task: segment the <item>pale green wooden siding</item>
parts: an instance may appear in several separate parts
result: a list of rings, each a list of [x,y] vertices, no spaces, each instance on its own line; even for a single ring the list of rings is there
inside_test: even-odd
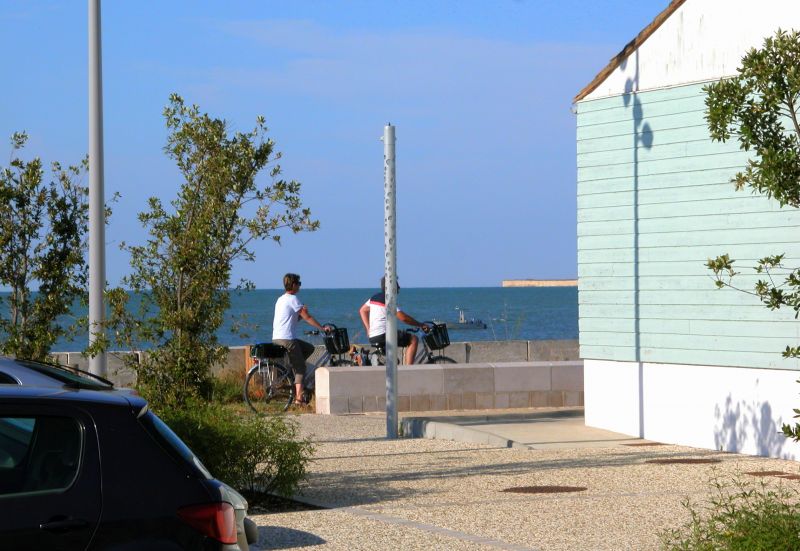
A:
[[[746,191],[736,192],[729,179],[744,166],[748,155],[738,150],[738,143],[711,143],[705,122],[702,86],[695,85],[578,103],[577,155],[578,171],[578,256],[581,356],[586,359],[637,360],[635,292],[637,288],[637,275],[634,262],[638,254],[638,359],[651,362],[798,369],[800,362],[781,358],[781,350],[800,341],[800,324],[789,310],[769,311],[752,296],[729,289],[717,290],[704,264],[707,259],[726,252],[738,260],[736,265],[747,274],[737,277],[739,287],[751,289],[757,278],[748,268],[766,254],[787,253],[787,266],[800,266],[800,211],[790,208],[780,209],[776,203]],[[638,244],[633,233],[638,206]]]

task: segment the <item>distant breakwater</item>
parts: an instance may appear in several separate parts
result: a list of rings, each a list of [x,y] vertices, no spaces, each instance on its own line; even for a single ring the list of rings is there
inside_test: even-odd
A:
[[[502,287],[576,287],[578,284],[578,280],[574,279],[546,280],[524,279],[511,279],[502,281]]]

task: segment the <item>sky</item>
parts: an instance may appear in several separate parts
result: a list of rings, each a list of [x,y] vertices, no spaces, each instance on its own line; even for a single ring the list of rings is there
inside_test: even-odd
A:
[[[259,288],[279,288],[284,272],[301,273],[305,288],[375,287],[384,270],[383,128],[388,122],[396,126],[397,266],[400,282],[407,287],[500,286],[502,279],[571,279],[576,277],[576,145],[572,98],[643,28],[665,7],[669,1],[575,0],[246,0],[207,1],[171,0],[167,2],[103,2],[102,10],[105,194],[121,194],[106,230],[108,282],[116,286],[129,269],[129,260],[118,244],[141,244],[148,238],[137,218],[151,196],[172,200],[181,182],[179,171],[162,150],[167,136],[162,111],[173,91],[212,116],[227,120],[232,130],[250,130],[261,114],[280,153],[283,178],[301,181],[303,201],[322,226],[315,233],[283,234],[281,246],[269,241],[255,244],[256,262],[234,265],[234,281],[247,277]],[[87,2],[74,0],[0,0],[0,167],[10,158],[10,134],[24,130],[30,135],[24,156],[69,164],[78,162],[88,150]]]

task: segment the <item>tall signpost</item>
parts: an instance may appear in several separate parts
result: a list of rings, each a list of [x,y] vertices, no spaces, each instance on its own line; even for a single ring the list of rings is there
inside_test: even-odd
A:
[[[397,322],[396,299],[397,290],[396,257],[396,200],[395,145],[395,127],[389,123],[384,128],[383,140],[384,144],[384,177],[385,207],[384,211],[385,251],[385,284],[386,312],[386,414],[387,438],[392,439],[398,438],[397,386]]]
[[[105,239],[104,184],[102,82],[101,27],[100,0],[88,0],[89,108],[89,341],[90,345],[95,342],[102,336],[105,314],[103,293],[105,284]],[[106,352],[101,352],[90,359],[90,372],[104,377],[107,371]]]

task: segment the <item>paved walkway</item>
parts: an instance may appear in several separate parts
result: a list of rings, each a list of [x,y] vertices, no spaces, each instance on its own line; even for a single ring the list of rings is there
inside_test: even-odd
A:
[[[599,447],[606,447],[646,442],[640,439],[601,429],[584,426],[583,408],[541,408],[536,410],[524,409],[494,413],[480,412],[448,412],[440,414],[407,414],[402,421],[404,434],[413,437],[423,437],[485,444],[497,447],[515,447],[527,449],[553,449]]]
[[[416,423],[450,427],[462,441],[420,438],[385,440],[385,419],[381,416],[296,416],[303,433],[318,443],[315,458],[299,499],[328,509],[254,516],[261,533],[258,549],[522,549],[546,551],[583,549],[658,549],[660,530],[681,525],[689,517],[681,502],[687,497],[700,502],[710,494],[709,480],[716,475],[729,480],[738,474],[745,480],[797,485],[796,481],[742,473],[777,471],[798,474],[797,462],[760,458],[647,442],[583,426],[581,410],[519,410],[511,414],[489,415],[485,412],[426,414]],[[520,493],[508,490],[543,490],[553,486],[570,487],[575,491],[559,493]],[[483,444],[480,434],[491,435]]]

